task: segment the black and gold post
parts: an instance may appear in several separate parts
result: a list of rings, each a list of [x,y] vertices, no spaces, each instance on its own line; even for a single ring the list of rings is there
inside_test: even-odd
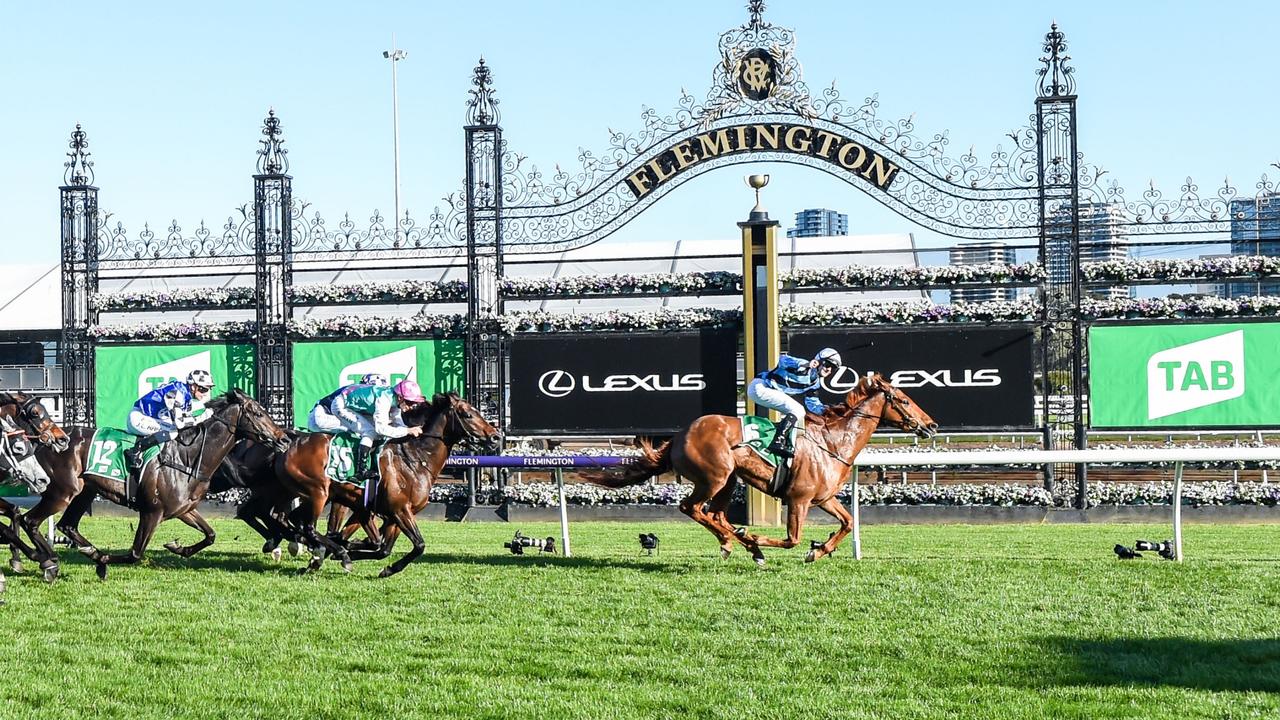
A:
[[[768,183],[769,175],[749,175],[745,182],[756,191],[756,203],[747,221],[738,223],[742,231],[743,251],[743,311],[745,378],[746,384],[760,372],[770,369],[780,354],[779,305],[776,238],[780,223],[770,219],[760,200],[760,190]],[[755,526],[780,526],[782,521],[780,500],[748,487],[748,524]],[[757,414],[754,402],[746,399],[746,413]],[[769,418],[778,421],[778,413],[769,410]]]

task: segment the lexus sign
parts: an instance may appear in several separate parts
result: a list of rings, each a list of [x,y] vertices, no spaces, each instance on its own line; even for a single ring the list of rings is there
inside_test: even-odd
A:
[[[675,432],[703,414],[736,414],[736,366],[737,334],[736,330],[709,329],[675,333],[518,336],[511,344],[510,427],[511,433],[626,434]]]
[[[834,348],[841,354],[844,366],[823,381],[822,400],[828,403],[839,402],[864,374],[879,372],[896,387],[904,389],[944,429],[1034,428],[1033,331],[1026,327],[968,327],[958,326],[881,330],[831,328],[789,333],[789,353],[808,359],[825,346]]]

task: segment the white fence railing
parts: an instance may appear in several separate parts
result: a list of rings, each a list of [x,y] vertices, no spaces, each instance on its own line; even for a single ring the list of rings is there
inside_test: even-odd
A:
[[[854,460],[854,470],[851,474],[851,510],[854,518],[853,549],[855,558],[862,558],[860,530],[860,505],[858,499],[858,467],[911,467],[1025,464],[1036,465],[1063,463],[1103,464],[1108,463],[1174,463],[1174,487],[1171,505],[1174,538],[1175,560],[1182,562],[1182,491],[1184,462],[1280,461],[1280,447],[1218,447],[1214,448],[1189,448],[1062,450],[958,451],[947,452],[925,451],[900,452],[864,451]]]

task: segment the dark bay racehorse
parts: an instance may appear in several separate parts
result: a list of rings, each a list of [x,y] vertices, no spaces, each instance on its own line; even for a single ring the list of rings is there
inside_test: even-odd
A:
[[[168,542],[165,548],[185,558],[213,543],[216,534],[196,509],[207,491],[214,472],[239,437],[249,437],[268,446],[286,442],[287,436],[270,418],[262,406],[237,388],[205,404],[210,418],[199,425],[180,431],[174,440],[166,444],[157,458],[145,466],[139,479],[136,504],[140,517],[131,551],[124,555],[101,554],[80,532],[77,525],[98,495],[120,505],[129,505],[123,482],[84,470],[93,434],[91,429],[75,429],[70,448],[64,452],[40,452],[37,456],[52,482],[39,503],[24,515],[24,522],[38,523],[48,516],[66,509],[57,526],[84,554],[96,562],[99,578],[105,578],[108,565],[138,563],[160,522],[175,517],[205,534],[203,539],[190,547]]]
[[[779,496],[788,507],[787,538],[779,540],[736,530],[727,520],[726,511],[738,479],[768,494],[774,468],[742,444],[741,422],[734,416],[704,415],[656,451],[647,439],[641,439],[642,460],[618,473],[601,471],[581,474],[588,481],[614,488],[637,484],[657,475],[672,470],[695,485],[692,493],[680,503],[680,510],[708,529],[720,542],[722,557],[728,557],[735,541],[743,544],[761,566],[765,562],[761,546],[789,548],[801,543],[801,534],[810,506],[816,505],[839,520],[840,529],[806,555],[807,563],[832,553],[852,528],[852,516],[835,496],[848,477],[853,461],[878,426],[892,426],[927,438],[936,434],[937,426],[929,415],[879,374],[863,377],[842,403],[829,407],[822,416],[808,415],[805,429],[797,441],[790,483]]]
[[[37,450],[47,448],[53,451],[63,451],[69,446],[70,440],[67,434],[54,422],[38,399],[23,393],[0,393],[0,416],[13,431],[5,430],[5,435],[0,441],[12,448],[11,441],[18,439],[33,444]],[[38,554],[46,558],[41,564],[46,580],[51,581],[57,577],[58,569],[56,560],[47,559],[53,555],[53,549],[39,529],[39,523],[24,523],[16,507],[0,498],[0,514],[8,519],[8,525],[0,521],[0,542],[12,548],[11,568],[16,572],[22,572],[20,552],[34,559]],[[22,476],[18,467],[8,467],[13,457],[7,452],[0,454],[0,474]],[[26,532],[34,546],[27,546],[21,536],[22,531]],[[20,438],[10,437],[10,433],[20,435]]]
[[[431,489],[454,445],[464,440],[491,446],[500,435],[469,403],[451,394],[436,394],[430,402],[421,404],[403,414],[406,425],[422,427],[424,432],[418,437],[405,437],[389,441],[379,455],[380,482],[373,511],[386,520],[385,532],[375,532],[369,520],[360,489],[352,485],[329,481],[325,473],[330,436],[322,433],[306,435],[292,445],[275,463],[283,488],[303,500],[294,517],[311,547],[319,546],[343,559],[381,559],[389,556],[400,533],[407,535],[414,546],[406,555],[384,569],[379,577],[386,577],[402,570],[423,552],[425,546],[415,515],[428,504]],[[329,501],[346,506],[355,512],[355,522],[366,527],[372,545],[348,553],[340,541],[317,533],[316,526],[325,505]],[[324,557],[320,554],[313,559],[310,569],[318,569]]]

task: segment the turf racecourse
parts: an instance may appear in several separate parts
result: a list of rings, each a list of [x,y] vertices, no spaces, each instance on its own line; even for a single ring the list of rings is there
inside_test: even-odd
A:
[[[216,546],[189,560],[154,551],[144,566],[114,568],[104,584],[83,561],[65,554],[65,577],[49,588],[32,575],[10,576],[0,621],[7,672],[0,690],[0,718],[516,718],[1276,718],[1280,708],[1280,526],[1188,526],[1186,563],[1114,560],[1111,545],[1167,536],[1168,528],[1130,525],[1014,526],[872,526],[865,529],[866,559],[856,563],[847,553],[806,567],[802,550],[770,552],[770,567],[759,571],[741,551],[723,563],[709,534],[691,523],[580,523],[572,526],[575,558],[511,557],[500,547],[516,527],[497,524],[427,524],[428,554],[395,579],[375,580],[382,563],[361,563],[351,576],[332,565],[316,576],[296,577],[301,559],[269,560],[244,526],[222,520]],[[128,520],[88,520],[85,532],[106,548],[123,548],[130,535]],[[658,532],[663,544],[659,558],[638,556],[637,532]],[[188,529],[170,521],[156,537],[195,539]],[[526,534],[556,535],[554,525],[523,525]]]

